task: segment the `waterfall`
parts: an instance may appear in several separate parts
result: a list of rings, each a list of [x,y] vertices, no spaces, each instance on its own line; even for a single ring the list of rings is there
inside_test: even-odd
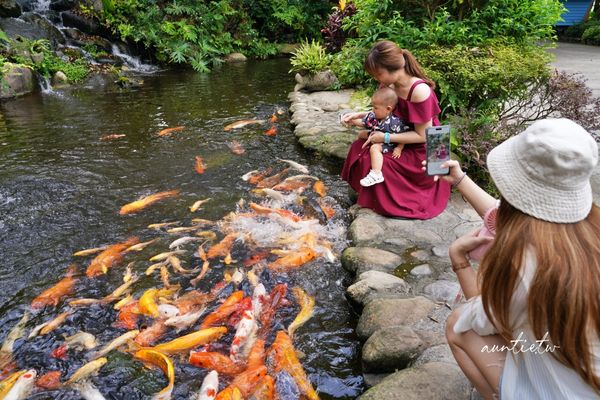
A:
[[[125,53],[121,52],[117,45],[113,44],[112,47],[112,53],[116,56],[122,59],[127,67],[131,70],[138,72],[148,73],[152,73],[158,71],[158,67],[153,65],[144,63],[138,58]]]
[[[51,0],[37,0],[36,2],[32,3],[33,9],[33,11],[42,14],[47,13],[50,9],[50,4]]]

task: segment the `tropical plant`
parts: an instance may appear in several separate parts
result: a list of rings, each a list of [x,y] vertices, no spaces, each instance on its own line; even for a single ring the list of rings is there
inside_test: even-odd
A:
[[[310,41],[312,42],[305,41],[294,51],[290,60],[291,66],[290,72],[298,72],[302,74],[314,74],[328,69],[331,62],[331,57],[326,52],[323,46],[314,40]]]
[[[355,31],[346,32],[343,28],[343,22],[345,18],[349,18],[356,13],[356,6],[352,3],[346,4],[345,0],[340,0],[338,7],[334,7],[333,12],[329,15],[326,27],[321,30],[321,34],[323,35],[326,50],[330,52],[336,52],[340,50],[344,44],[347,38],[355,35]]]

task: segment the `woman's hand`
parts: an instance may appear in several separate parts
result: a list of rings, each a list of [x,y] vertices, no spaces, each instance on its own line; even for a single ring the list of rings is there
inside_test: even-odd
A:
[[[449,255],[453,265],[455,265],[468,260],[467,253],[482,245],[487,244],[493,240],[493,238],[487,236],[483,236],[479,237],[477,235],[480,229],[479,228],[467,234],[460,237],[453,242],[449,249]]]
[[[461,168],[459,163],[455,160],[448,160],[440,165],[441,168],[449,168],[449,175],[435,175],[434,180],[436,181],[441,178],[441,179],[446,181],[453,185],[454,185],[463,177],[464,173]],[[423,160],[422,163],[423,167],[422,168],[423,171],[426,171],[427,160]]]
[[[371,133],[363,145],[362,148],[364,148],[372,143],[383,143],[384,139],[384,133],[380,131],[373,131],[375,132]]]

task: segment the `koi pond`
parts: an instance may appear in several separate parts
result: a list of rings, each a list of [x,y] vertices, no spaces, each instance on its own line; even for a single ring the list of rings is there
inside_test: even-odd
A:
[[[38,379],[25,399],[76,399],[87,398],[126,399],[172,398],[177,399],[215,398],[209,389],[200,396],[202,382],[212,369],[218,370],[218,392],[235,384],[245,398],[269,398],[276,391],[281,399],[314,398],[311,385],[321,399],[354,399],[364,391],[359,359],[360,344],[354,333],[357,318],[343,295],[350,278],[340,265],[339,256],[346,244],[347,187],[338,177],[340,166],[303,150],[296,142],[289,121],[287,97],[294,84],[286,58],[219,66],[212,74],[198,74],[192,71],[158,71],[142,76],[143,86],[133,89],[79,87],[22,97],[0,104],[0,339],[0,378],[15,377],[16,371],[35,370]],[[219,353],[232,363],[213,361],[212,367],[190,362],[190,352]],[[224,130],[226,126],[242,120],[256,120],[242,126]],[[299,359],[306,376],[293,368]],[[289,333],[293,347],[279,337]],[[197,333],[203,329],[214,329],[200,338]],[[251,363],[258,373],[247,374]],[[264,352],[256,345],[264,339]]]

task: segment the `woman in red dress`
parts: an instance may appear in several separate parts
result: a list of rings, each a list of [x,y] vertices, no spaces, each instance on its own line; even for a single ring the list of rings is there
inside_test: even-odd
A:
[[[380,215],[417,219],[430,219],[440,214],[446,207],[450,194],[450,185],[442,180],[436,181],[422,171],[422,161],[426,159],[425,140],[425,128],[439,125],[438,115],[440,111],[439,104],[434,91],[435,85],[426,76],[412,54],[407,50],[403,50],[391,41],[379,41],[371,49],[365,61],[365,70],[383,86],[391,86],[398,95],[398,103],[393,113],[413,127],[413,131],[396,134],[374,133],[369,136],[366,132],[361,132],[358,138],[351,146],[342,171],[342,177],[358,194],[358,205],[371,209]],[[385,140],[405,145],[400,158],[394,158],[388,153],[382,169],[385,180],[381,183],[368,187],[362,187],[358,181],[370,172],[369,143],[384,143]],[[364,117],[365,113],[352,113],[344,115],[343,122]]]

